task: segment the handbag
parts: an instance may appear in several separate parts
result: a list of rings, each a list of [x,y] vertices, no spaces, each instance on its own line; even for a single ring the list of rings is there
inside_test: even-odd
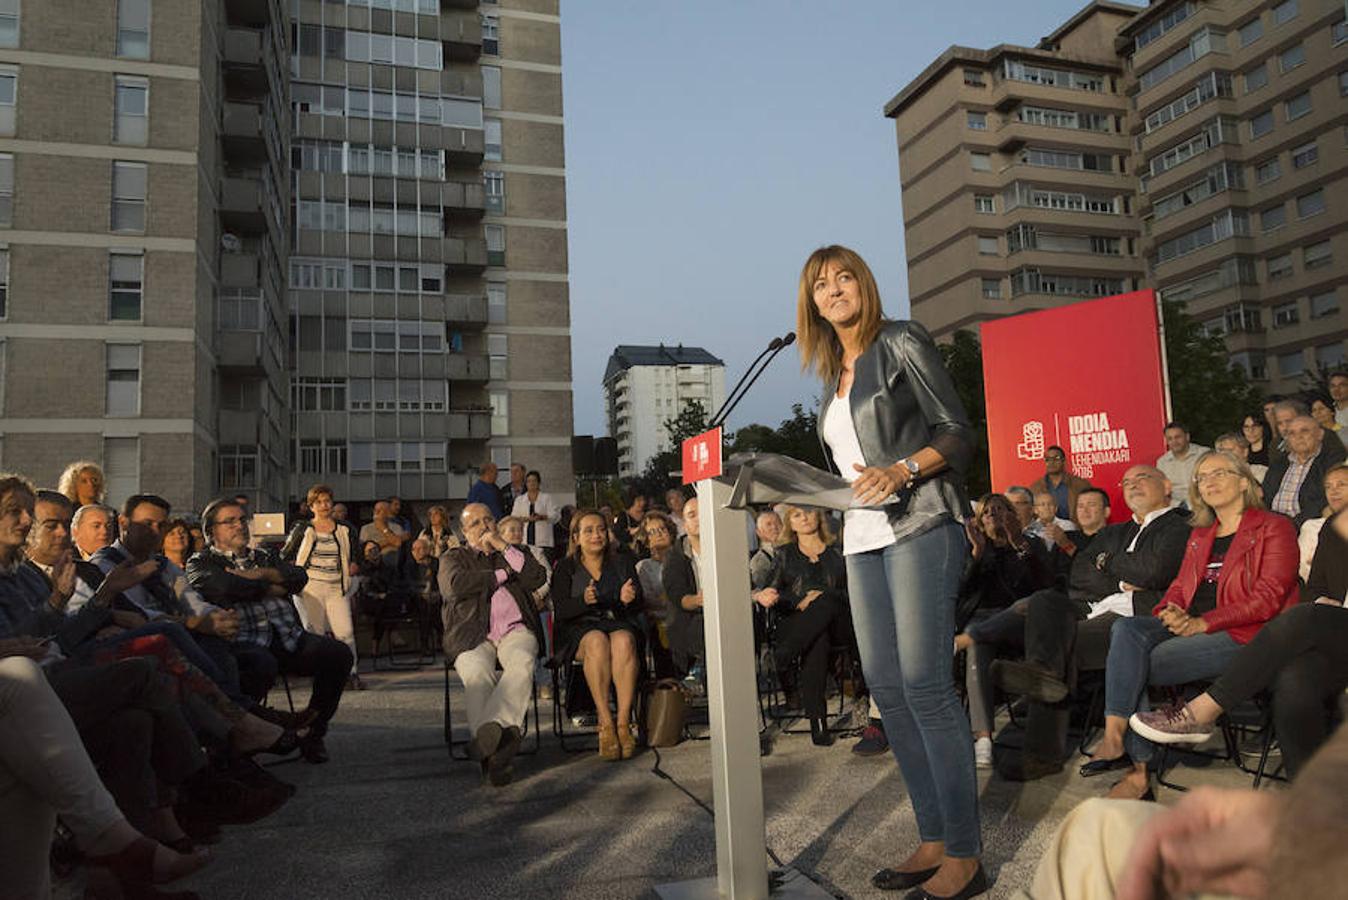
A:
[[[645,743],[652,747],[674,747],[682,741],[686,706],[684,690],[678,680],[671,678],[656,680],[649,688],[644,717]]]

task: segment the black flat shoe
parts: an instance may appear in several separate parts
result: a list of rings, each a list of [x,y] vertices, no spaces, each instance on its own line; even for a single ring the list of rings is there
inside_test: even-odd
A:
[[[904,890],[917,886],[929,879],[937,872],[939,867],[909,871],[902,871],[891,868],[883,869],[874,874],[871,880],[872,885],[881,890],[887,891]]]
[[[1131,767],[1133,763],[1126,753],[1118,757],[1110,759],[1093,759],[1080,767],[1079,772],[1082,777],[1093,777],[1117,770]]]
[[[953,895],[937,895],[918,887],[905,896],[905,900],[966,900],[988,892],[989,886],[986,875],[980,863],[974,875],[970,880],[960,891]]]

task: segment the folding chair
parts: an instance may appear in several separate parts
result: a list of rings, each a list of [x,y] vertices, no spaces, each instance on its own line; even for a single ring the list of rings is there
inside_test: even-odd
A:
[[[447,658],[444,662],[444,701],[443,736],[451,761],[468,761],[471,757],[466,749],[472,738],[454,739],[451,700],[451,682],[450,678],[453,667]],[[526,739],[532,735],[532,746],[528,746],[527,739],[522,742],[518,755],[527,756],[538,752],[540,745],[540,733],[537,683],[531,679],[531,706],[533,717],[533,727],[529,727],[529,715],[527,710],[524,718],[522,728],[522,739]]]
[[[1282,772],[1281,762],[1270,772],[1269,764],[1275,733],[1270,706],[1267,702],[1256,699],[1240,705],[1224,714],[1218,722],[1223,738],[1224,752],[1207,751],[1192,747],[1161,745],[1157,761],[1157,782],[1168,788],[1183,792],[1189,788],[1166,779],[1167,764],[1172,748],[1179,754],[1233,763],[1240,771],[1253,776],[1252,788],[1257,790],[1265,778],[1286,782],[1288,777]],[[1251,738],[1259,741],[1258,763],[1252,769],[1245,761],[1240,742]]]
[[[409,590],[397,588],[385,592],[369,594],[367,604],[373,611],[370,615],[374,625],[374,633],[371,660],[373,671],[379,671],[380,647],[384,647],[388,668],[394,670],[408,670],[419,669],[434,662],[434,652],[427,658],[426,624],[425,617],[417,607],[416,598]],[[409,656],[415,653],[416,661],[399,663],[395,658],[393,643],[393,635],[400,627],[413,626],[416,634],[415,650],[403,653]]]

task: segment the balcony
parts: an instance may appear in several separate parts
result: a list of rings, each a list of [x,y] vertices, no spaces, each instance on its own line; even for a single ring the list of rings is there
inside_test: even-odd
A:
[[[464,353],[451,354],[446,359],[446,377],[452,381],[484,383],[489,380],[489,361],[486,354]]]
[[[220,257],[220,275],[222,288],[257,288],[260,284],[260,257],[255,253],[222,253]]]
[[[243,375],[263,377],[268,376],[264,343],[264,335],[260,332],[220,330],[217,334],[217,364],[222,374]]]
[[[469,409],[465,410],[450,410],[446,417],[448,425],[448,437],[452,440],[485,440],[491,436],[491,414],[490,409]]]
[[[446,126],[442,130],[442,140],[447,164],[456,167],[476,167],[484,160],[484,135],[481,129]]]
[[[477,11],[458,14],[440,14],[440,36],[444,46],[445,61],[475,62],[480,56],[482,51],[482,35],[481,22]]]
[[[472,238],[446,238],[442,245],[444,263],[451,274],[459,275],[480,273],[487,266],[487,251],[485,239]]]
[[[222,443],[234,445],[254,445],[260,443],[263,431],[262,422],[262,413],[258,410],[237,410],[221,409],[218,414],[219,420],[219,431],[218,440]]]
[[[265,202],[261,181],[257,178],[235,177],[226,176],[221,179],[221,198],[219,211],[222,226],[228,230],[253,233],[265,231],[267,227]]]
[[[225,0],[224,4],[227,18],[230,25],[264,26],[268,23],[271,5],[269,0]]]
[[[244,28],[229,28],[225,34],[222,55],[223,71],[229,94],[233,96],[261,96],[267,93],[267,72],[264,62],[265,44],[262,31]]]
[[[448,217],[458,219],[477,219],[483,217],[485,206],[484,186],[480,181],[470,182],[451,182],[441,185],[441,203]]]
[[[263,131],[263,107],[259,104],[235,102],[223,103],[221,138],[225,156],[232,161],[264,162],[267,158],[266,142]]]
[[[485,296],[467,295],[446,295],[445,299],[446,309],[446,320],[460,327],[481,327],[486,324],[488,315],[487,308],[487,300]]]

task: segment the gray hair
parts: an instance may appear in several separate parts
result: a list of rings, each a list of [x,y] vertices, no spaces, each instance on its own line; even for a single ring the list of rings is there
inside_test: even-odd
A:
[[[1013,494],[1023,494],[1033,502],[1033,494],[1027,487],[1015,485],[1006,489],[1004,493],[1008,498]]]
[[[79,527],[84,516],[91,511],[97,511],[105,513],[111,522],[116,520],[116,511],[109,506],[102,504],[86,504],[75,511],[71,521],[71,530],[73,531]]]
[[[1290,398],[1277,402],[1273,408],[1275,412],[1279,410],[1290,410],[1298,416],[1305,416],[1309,415],[1309,406],[1300,400]]]

